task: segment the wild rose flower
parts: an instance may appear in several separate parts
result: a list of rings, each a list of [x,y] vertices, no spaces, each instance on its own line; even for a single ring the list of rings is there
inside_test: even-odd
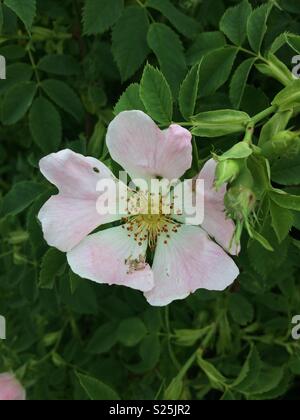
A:
[[[205,183],[204,199],[205,203],[205,216],[202,226],[185,225],[185,216],[165,215],[160,207],[159,214],[124,215],[101,215],[97,207],[102,198],[97,191],[97,185],[100,180],[110,179],[116,181],[111,171],[96,159],[79,155],[67,149],[43,158],[40,163],[40,170],[47,179],[58,188],[59,194],[51,197],[41,210],[39,216],[45,238],[49,245],[67,253],[68,262],[72,270],[81,277],[100,283],[121,285],[142,291],[150,304],[157,306],[167,305],[174,300],[183,299],[200,288],[211,290],[223,290],[231,284],[239,274],[238,268],[224,249],[233,254],[237,254],[238,249],[230,250],[233,235],[235,228],[234,223],[225,217],[224,200],[226,185],[217,192],[213,187],[216,164],[212,159],[205,165],[199,176]],[[169,180],[178,179],[192,166],[192,137],[189,131],[178,125],[171,125],[167,130],[161,131],[148,115],[140,111],[128,111],[120,114],[112,121],[108,129],[106,141],[111,157],[124,168],[132,179],[142,178],[148,181],[157,177]],[[122,225],[91,234],[97,227],[120,220]],[[150,247],[154,255],[152,268],[147,261],[147,251]],[[196,195],[202,193],[191,189],[190,193]]]
[[[2,373],[4,374],[0,374],[0,401],[16,401],[25,400],[26,398],[26,394],[24,389],[20,383],[17,380],[14,375],[13,375],[9,373]]]

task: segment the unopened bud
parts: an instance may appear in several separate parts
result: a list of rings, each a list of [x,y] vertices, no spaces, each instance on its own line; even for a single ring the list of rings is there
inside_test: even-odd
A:
[[[256,202],[256,197],[254,193],[250,188],[242,186],[234,187],[230,189],[227,193],[225,197],[225,205],[229,214],[231,215],[231,217],[237,220],[247,219],[250,214],[254,210]]]
[[[217,190],[221,188],[224,184],[233,182],[238,176],[240,172],[240,164],[238,160],[229,159],[224,161],[219,162],[217,166],[216,173],[215,187]]]

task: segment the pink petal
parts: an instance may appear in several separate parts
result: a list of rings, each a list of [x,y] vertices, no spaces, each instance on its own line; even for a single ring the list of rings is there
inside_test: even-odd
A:
[[[75,248],[67,254],[69,264],[73,272],[84,278],[100,283],[121,285],[143,291],[151,290],[153,286],[153,274],[149,265],[141,262],[145,257],[147,248],[147,241],[143,241],[141,246],[127,230],[123,226],[105,230],[90,236],[84,240]]]
[[[119,215],[100,215],[97,210],[96,203],[101,198],[99,192],[97,192],[97,183],[102,179],[114,179],[110,170],[104,165],[96,159],[89,157],[85,157],[70,150],[64,150],[45,157],[40,162],[40,170],[47,179],[59,189],[59,194],[50,198],[40,211],[38,217],[42,225],[44,236],[48,244],[64,252],[69,251],[81,241],[85,237],[100,225],[121,219]]]
[[[198,289],[223,290],[231,284],[239,276],[239,270],[235,263],[225,252],[222,248],[209,239],[207,235],[200,227],[188,226],[186,225],[179,228],[177,233],[171,233],[171,238],[161,237],[157,245],[153,267],[155,287],[144,295],[150,304],[156,306],[162,306],[167,305],[175,300],[186,298],[190,293],[194,293]]]
[[[26,399],[26,393],[24,389],[20,383],[17,380],[14,375],[13,375],[9,373],[2,373],[4,374],[0,374],[0,401],[21,401]]]
[[[233,255],[237,255],[241,248],[232,242],[232,241],[235,230],[235,225],[233,221],[226,217],[225,210],[224,199],[226,192],[226,184],[217,192],[214,187],[215,174],[217,163],[211,158],[206,164],[198,176],[199,179],[203,179],[205,183],[205,210],[204,221],[202,226],[208,233],[212,237],[222,246]]]
[[[128,111],[121,113],[113,120],[108,129],[107,138],[107,145],[113,159],[117,162],[128,172],[132,179],[144,178],[147,179],[160,176],[171,180],[179,178],[191,167],[192,161],[192,148],[191,141],[192,137],[189,131],[177,125],[172,125],[165,131],[160,130],[159,128],[149,116],[140,111]]]

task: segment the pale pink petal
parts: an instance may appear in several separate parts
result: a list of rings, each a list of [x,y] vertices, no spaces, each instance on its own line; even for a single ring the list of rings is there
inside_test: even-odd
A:
[[[84,278],[100,283],[121,285],[143,291],[151,290],[153,286],[153,274],[149,265],[145,263],[145,258],[147,247],[147,241],[139,242],[134,239],[134,235],[126,230],[125,226],[121,227],[113,228],[91,235],[84,240],[75,248],[67,254],[69,264],[74,273]]]
[[[224,200],[227,186],[225,185],[217,191],[214,186],[216,163],[212,158],[206,164],[196,179],[186,185],[184,197],[184,209],[188,208],[187,203],[191,202],[198,209],[198,213],[202,215],[203,204],[204,202],[204,216],[201,224],[202,228],[224,248],[233,255],[237,255],[240,251],[240,246],[234,243],[233,238],[235,230],[235,225],[233,221],[226,216]],[[187,217],[186,211],[182,216],[174,214],[174,218],[181,223],[185,223],[193,225],[200,225],[197,221],[199,217],[192,219],[194,218]],[[201,184],[196,183],[196,181],[204,180],[204,191],[201,187]]]
[[[233,237],[235,230],[235,225],[233,221],[225,215],[225,210],[224,199],[226,192],[226,185],[225,185],[217,191],[214,187],[215,174],[217,163],[211,158],[206,164],[197,178],[204,180],[205,191],[204,204],[205,205],[204,212],[204,220],[202,226],[208,233],[212,237],[222,246],[233,255],[237,255],[240,251],[240,247],[233,243]]]
[[[81,241],[85,237],[100,225],[112,222],[120,219],[120,215],[99,214],[97,207],[101,199],[101,195],[97,190],[97,184],[102,179],[114,179],[113,175],[109,169],[96,159],[89,157],[85,157],[70,150],[64,150],[45,157],[40,162],[40,170],[47,179],[59,189],[59,194],[50,198],[50,199],[42,208],[38,216],[41,223],[45,239],[49,245],[55,247],[64,252],[69,251]]]
[[[191,141],[192,137],[189,131],[177,125],[172,125],[166,130],[162,131],[149,116],[140,111],[127,111],[121,113],[113,120],[108,129],[107,138],[107,145],[113,159],[117,162],[128,172],[132,179],[142,178],[147,179],[155,177],[161,177],[169,179],[175,179],[179,178],[191,167],[192,161],[192,148]]]
[[[0,374],[0,401],[21,401],[26,399],[26,394],[25,390],[19,382],[15,377],[15,376],[9,373],[2,373],[4,374]]]
[[[153,268],[155,287],[144,295],[150,304],[156,306],[162,306],[167,305],[175,300],[186,298],[189,294],[193,293],[198,289],[203,289],[220,291],[232,284],[239,274],[239,270],[232,258],[227,255],[223,249],[211,240],[203,230],[199,227],[184,225],[177,228],[177,233],[171,233],[169,239],[165,236],[161,237],[158,242],[154,260]]]

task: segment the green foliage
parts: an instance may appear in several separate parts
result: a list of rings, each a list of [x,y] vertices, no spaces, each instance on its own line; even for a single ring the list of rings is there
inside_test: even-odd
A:
[[[143,399],[252,400],[299,399],[300,342],[291,338],[292,316],[299,314],[300,198],[300,82],[292,77],[292,58],[300,52],[299,0],[75,0],[3,0],[0,4],[0,53],[7,61],[7,80],[0,80],[0,286],[0,315],[7,317],[8,339],[0,342],[0,372],[16,371],[31,400],[118,400]],[[66,255],[46,245],[37,216],[44,202],[56,192],[39,172],[38,163],[44,155],[66,148],[100,159],[115,170],[105,143],[106,128],[116,114],[135,109],[146,112],[165,130],[173,121],[189,129],[193,135],[193,164],[188,176],[195,176],[206,160],[212,157],[217,161],[216,188],[227,182],[226,212],[236,223],[235,240],[241,240],[241,253],[235,259],[241,273],[232,287],[222,292],[200,290],[183,301],[174,302],[168,308],[151,308],[138,292],[126,288],[95,284],[77,276],[68,269]]]

